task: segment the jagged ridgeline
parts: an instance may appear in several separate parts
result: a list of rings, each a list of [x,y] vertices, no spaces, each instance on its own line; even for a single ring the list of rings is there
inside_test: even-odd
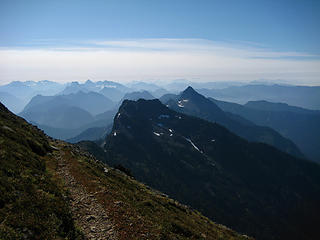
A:
[[[259,239],[318,239],[317,224],[320,220],[320,168],[318,164],[297,158],[264,143],[249,142],[242,138],[237,136],[220,125],[174,111],[165,106],[158,100],[141,100],[135,101],[124,101],[115,118],[112,132],[107,137],[104,144],[103,151],[91,143],[82,143],[98,157],[112,165],[120,164],[131,171],[134,177],[180,201],[197,209],[215,221],[226,225],[238,231],[255,237]]]
[[[248,239],[248,237],[237,233],[221,225],[214,223],[196,211],[138,182],[117,169],[111,168],[97,160],[74,145],[51,139],[38,129],[10,112],[0,103],[0,226],[0,239],[148,239]]]

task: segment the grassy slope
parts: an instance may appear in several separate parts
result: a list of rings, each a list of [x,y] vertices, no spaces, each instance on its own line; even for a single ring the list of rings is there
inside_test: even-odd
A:
[[[52,179],[50,174],[46,171],[45,156],[50,150],[46,136],[36,128],[28,124],[23,120],[7,111],[1,104],[0,106],[0,194],[0,239],[74,239],[81,238],[73,223],[69,208],[65,200],[65,193]]]
[[[73,222],[68,203],[68,191],[56,172],[58,160],[53,157],[47,137],[40,131],[23,120],[9,112],[0,103],[0,219],[0,239],[82,239],[82,235]],[[105,208],[119,235],[119,239],[248,239],[223,226],[214,223],[197,212],[153,190],[129,177],[118,170],[112,169],[94,159],[87,154],[82,152],[75,146],[64,142],[51,140],[50,144],[63,150],[66,161],[73,176],[87,191],[95,195],[98,200]],[[108,172],[104,173],[107,167]]]

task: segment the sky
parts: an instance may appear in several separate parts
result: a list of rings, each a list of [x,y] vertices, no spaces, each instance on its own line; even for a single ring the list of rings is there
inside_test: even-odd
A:
[[[260,79],[282,79],[289,82],[307,85],[320,85],[320,1],[270,0],[266,1],[260,0],[227,0],[223,1],[207,0],[93,0],[89,1],[77,0],[40,0],[0,0],[0,85],[15,80],[49,80],[56,81],[113,80],[125,82],[135,80],[154,81],[161,80],[186,79],[198,81],[250,81]]]

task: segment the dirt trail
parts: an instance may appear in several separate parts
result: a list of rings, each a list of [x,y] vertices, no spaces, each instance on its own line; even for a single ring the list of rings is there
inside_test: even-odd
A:
[[[77,183],[73,176],[71,175],[65,160],[64,157],[64,152],[60,150],[54,152],[54,154],[58,161],[58,167],[57,172],[59,176],[63,179],[68,190],[70,194],[70,202],[69,202],[73,217],[74,220],[77,226],[81,229],[84,234],[86,239],[95,240],[104,240],[108,239],[113,240],[118,240],[117,234],[112,223],[111,223],[105,210],[98,202],[94,195],[87,193],[85,189],[81,184]]]

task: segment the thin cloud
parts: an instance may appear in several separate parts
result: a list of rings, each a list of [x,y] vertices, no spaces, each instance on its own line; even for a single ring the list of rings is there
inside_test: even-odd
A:
[[[198,39],[135,39],[131,40],[97,41],[89,41],[69,46],[37,46],[18,48],[0,48],[0,79],[1,83],[17,80],[39,80],[46,79],[60,81],[71,81],[87,79],[102,80],[106,79],[122,81],[156,79],[168,80],[178,78],[196,78],[200,81],[229,80],[248,81],[262,78],[277,79],[281,78],[290,80],[294,83],[311,84],[319,84],[320,70],[320,62],[319,57],[307,53],[293,52],[277,52],[252,44],[244,44],[224,43]]]
[[[214,53],[218,53],[227,56],[238,56],[256,58],[271,58],[294,57],[320,57],[316,55],[306,53],[296,52],[287,52],[273,51],[262,46],[257,43],[251,42],[217,42],[208,40],[200,39],[135,39],[131,40],[125,40],[103,41],[88,41],[87,43],[101,47],[121,49],[121,48],[130,49],[137,49],[149,51],[161,51],[204,51]]]

